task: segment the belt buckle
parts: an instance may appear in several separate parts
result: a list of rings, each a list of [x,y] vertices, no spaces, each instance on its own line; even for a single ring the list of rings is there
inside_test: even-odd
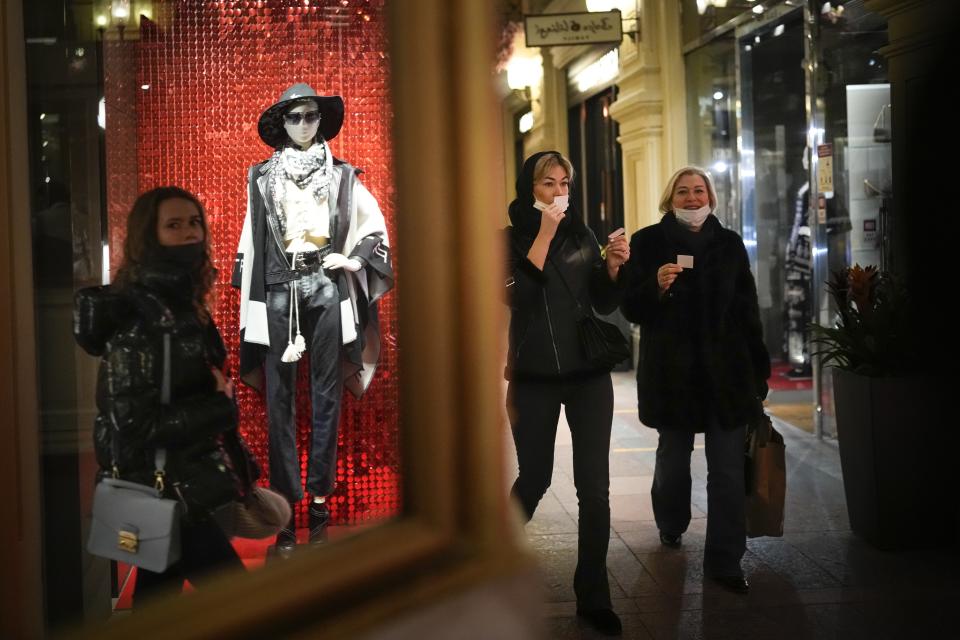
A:
[[[306,261],[306,257],[304,253],[297,253],[292,261],[291,265],[293,269],[299,271],[304,270],[308,268],[308,264]]]

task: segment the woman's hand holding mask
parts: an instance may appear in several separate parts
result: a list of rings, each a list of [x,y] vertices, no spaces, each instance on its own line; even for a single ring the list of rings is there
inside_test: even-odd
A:
[[[568,196],[564,195],[559,195],[555,197],[553,202],[548,204],[535,200],[533,207],[541,211],[541,218],[539,234],[548,240],[552,240],[560,223],[565,218],[565,212],[568,206]]]

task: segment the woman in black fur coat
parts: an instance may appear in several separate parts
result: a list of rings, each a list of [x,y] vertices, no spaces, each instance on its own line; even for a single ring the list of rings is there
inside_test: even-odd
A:
[[[651,500],[662,544],[678,548],[691,518],[690,458],[696,432],[704,432],[708,472],[708,513],[703,572],[730,590],[743,593],[750,589],[739,564],[745,550],[744,438],[746,424],[755,417],[766,394],[771,365],[763,339],[756,287],[743,241],[735,232],[725,229],[712,213],[717,201],[712,182],[704,170],[688,166],[674,173],[660,200],[661,221],[636,232],[632,237],[627,280],[629,284],[621,307],[626,318],[642,326],[637,373],[639,420],[660,432]]]

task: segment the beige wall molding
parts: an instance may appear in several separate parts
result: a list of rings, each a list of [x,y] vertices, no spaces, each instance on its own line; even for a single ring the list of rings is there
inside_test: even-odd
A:
[[[620,124],[620,142],[623,153],[624,203],[625,224],[629,232],[657,222],[660,217],[657,207],[662,188],[674,169],[686,163],[685,83],[680,31],[679,3],[666,0],[645,0],[642,4],[641,39],[636,43],[625,41],[621,48],[621,70],[617,82],[619,90],[618,99],[611,107],[611,114]]]

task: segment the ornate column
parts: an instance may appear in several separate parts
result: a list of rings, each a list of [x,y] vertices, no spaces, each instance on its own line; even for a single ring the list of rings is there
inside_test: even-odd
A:
[[[524,152],[525,158],[536,152],[547,150],[556,150],[566,155],[570,154],[567,127],[567,94],[565,70],[554,65],[552,49],[545,47],[540,49],[543,65],[543,76],[541,86],[532,88],[532,106],[534,125],[524,143]]]
[[[620,124],[620,141],[623,157],[625,224],[629,233],[659,220],[658,201],[666,181],[675,169],[686,161],[685,87],[680,28],[679,3],[668,0],[645,0],[642,5],[638,41],[625,39],[620,48],[620,74],[617,82],[619,90],[617,101],[611,107],[611,114]]]

